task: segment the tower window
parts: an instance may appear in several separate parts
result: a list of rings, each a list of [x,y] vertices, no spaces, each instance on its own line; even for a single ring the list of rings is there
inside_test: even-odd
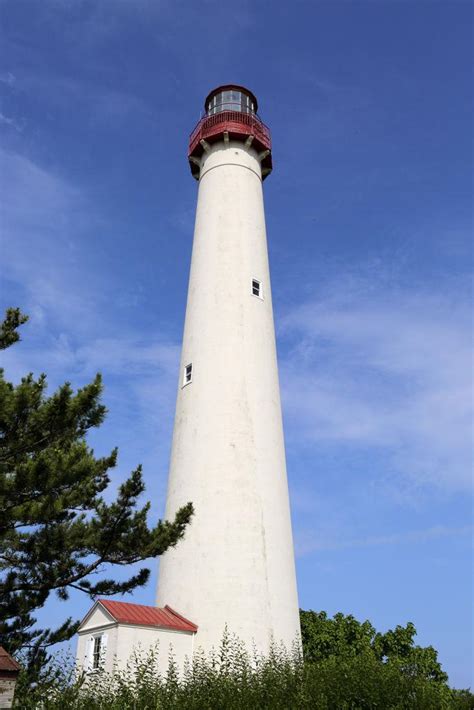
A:
[[[261,282],[255,279],[252,279],[252,294],[262,299],[263,299],[263,291]]]
[[[183,386],[187,385],[187,384],[191,383],[192,379],[192,364],[189,364],[184,367],[183,380]]]

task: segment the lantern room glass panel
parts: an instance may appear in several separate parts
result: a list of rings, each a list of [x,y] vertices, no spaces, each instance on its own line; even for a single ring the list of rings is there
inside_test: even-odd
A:
[[[214,95],[208,104],[207,109],[209,115],[211,115],[225,111],[233,111],[245,113],[254,113],[254,106],[248,95],[238,90],[226,90]]]

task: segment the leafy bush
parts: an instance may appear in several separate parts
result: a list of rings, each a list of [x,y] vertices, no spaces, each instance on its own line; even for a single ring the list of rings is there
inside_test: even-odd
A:
[[[193,710],[468,710],[472,695],[467,691],[452,691],[445,684],[403,673],[396,664],[380,663],[372,653],[362,652],[358,655],[339,658],[332,656],[316,662],[304,662],[297,646],[291,654],[275,646],[267,657],[247,654],[238,640],[225,636],[218,653],[197,655],[181,674],[171,658],[166,675],[157,672],[157,648],[146,654],[136,654],[126,670],[74,678],[72,663],[68,668],[64,662],[50,674],[48,680],[26,693],[18,692],[15,707],[26,710]]]
[[[300,610],[301,630],[305,661],[317,662],[334,657],[340,659],[345,659],[363,655],[367,658],[372,656],[375,661],[397,667],[402,674],[445,684],[449,681],[438,660],[437,652],[432,646],[424,647],[415,644],[416,628],[410,621],[405,627],[397,625],[395,629],[382,633],[377,632],[369,621],[360,622],[351,615],[336,613],[332,619],[324,611],[318,612]]]

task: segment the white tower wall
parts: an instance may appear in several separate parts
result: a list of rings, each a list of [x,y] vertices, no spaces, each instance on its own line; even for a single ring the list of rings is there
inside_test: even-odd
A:
[[[179,507],[192,500],[196,513],[181,542],[161,558],[157,598],[159,605],[168,604],[200,626],[195,643],[206,650],[220,643],[225,625],[250,646],[254,643],[259,651],[266,652],[271,638],[290,646],[299,634],[298,607],[285,458],[260,165],[256,151],[238,141],[214,143],[202,160],[172,449],[166,515],[170,519]],[[252,294],[252,278],[262,282],[263,299]],[[192,362],[192,382],[183,387],[183,370]]]

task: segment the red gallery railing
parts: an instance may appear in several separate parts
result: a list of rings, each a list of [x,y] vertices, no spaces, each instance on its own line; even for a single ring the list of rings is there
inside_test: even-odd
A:
[[[193,153],[200,141],[225,130],[230,133],[234,132],[240,134],[253,135],[265,149],[271,149],[271,138],[269,128],[254,114],[249,114],[237,111],[224,111],[206,116],[200,120],[191,134],[189,144],[189,156]],[[217,128],[221,128],[221,131],[216,131]]]
[[[226,133],[231,140],[246,140],[249,136],[253,136],[252,147],[259,153],[264,153],[261,159],[262,177],[264,178],[272,171],[271,140],[270,131],[256,114],[225,110],[204,116],[197,124],[190,136],[188,154],[192,175],[198,180],[200,171],[199,164],[203,151],[202,140],[211,144],[216,141],[221,140]]]

